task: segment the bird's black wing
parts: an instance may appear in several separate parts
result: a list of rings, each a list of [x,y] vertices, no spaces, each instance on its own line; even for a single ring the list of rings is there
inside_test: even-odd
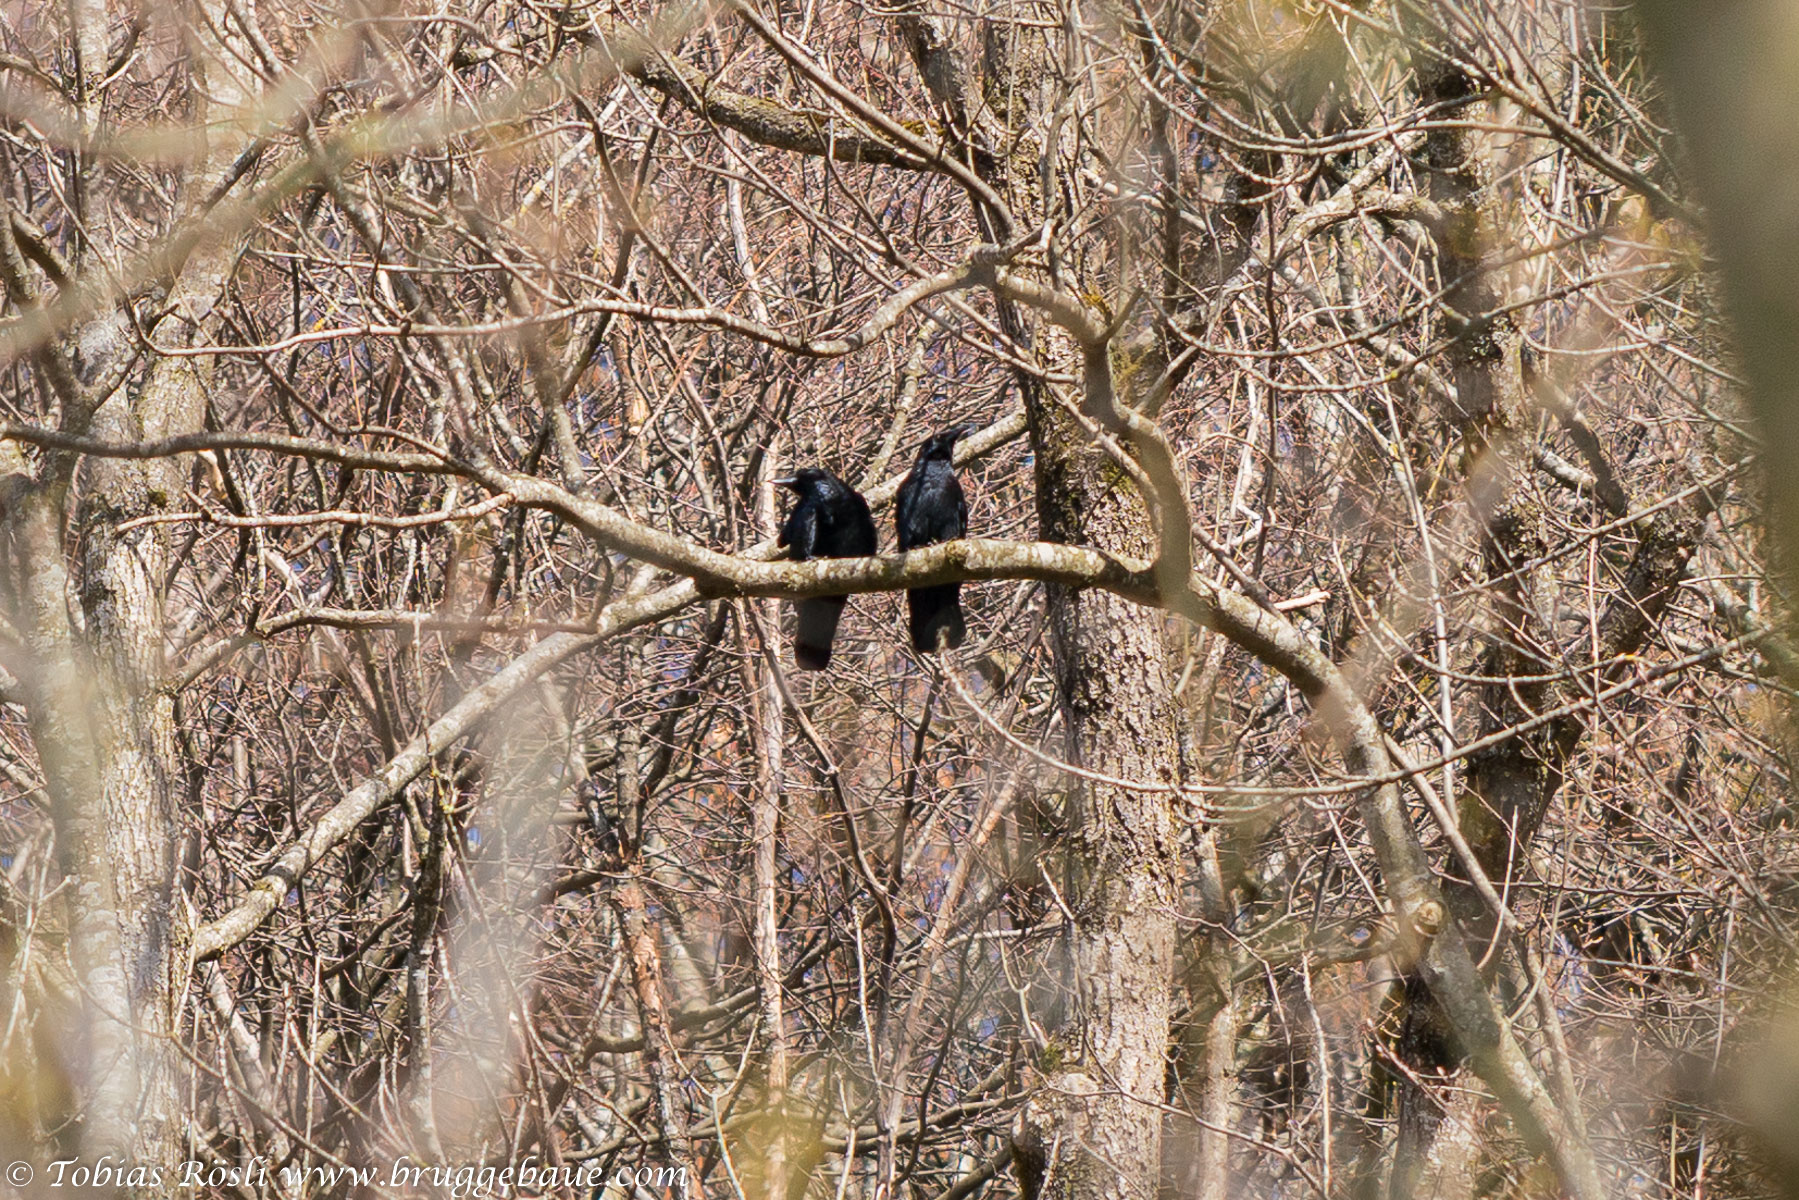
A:
[[[895,521],[898,545],[902,551],[913,549],[923,543],[917,532],[918,516],[917,508],[923,483],[923,467],[916,464],[904,480],[896,497],[895,512]]]
[[[795,561],[807,561],[818,554],[819,529],[819,515],[817,506],[810,497],[802,497],[789,515],[779,534],[778,544],[789,549],[791,558]]]
[[[784,535],[791,545],[794,559],[802,561],[822,557],[857,557],[876,554],[877,538],[868,504],[860,494],[830,476],[822,487],[808,494],[789,519]],[[801,599],[796,605],[797,622],[794,649],[796,663],[804,669],[822,670],[831,662],[833,640],[848,597],[834,595]]]
[[[952,470],[944,463],[924,462],[915,467],[903,485],[896,514],[896,524],[901,548],[909,550],[960,537],[957,518],[961,501],[960,489]]]
[[[918,499],[914,521],[915,545],[929,545],[962,537],[966,528],[966,505],[960,484],[952,468],[945,464],[932,463],[925,477]]]
[[[908,498],[905,516],[901,519],[899,531],[902,548],[915,548],[961,538],[966,530],[966,502],[953,468],[948,462],[928,461],[919,464],[908,478],[902,493]],[[953,583],[909,590],[907,596],[911,638],[914,649],[920,653],[935,653],[942,647],[960,647],[966,634],[959,602],[960,584]]]
[[[840,555],[858,557],[872,556],[878,553],[878,535],[871,511],[864,497],[853,489],[846,489],[849,502],[846,513],[846,525]]]
[[[814,551],[820,557],[858,557],[875,553],[875,533],[871,514],[864,497],[846,485],[840,485],[819,499],[820,513]]]

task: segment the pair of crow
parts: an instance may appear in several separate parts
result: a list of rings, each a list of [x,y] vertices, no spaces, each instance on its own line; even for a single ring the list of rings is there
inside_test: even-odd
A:
[[[877,535],[868,504],[860,494],[828,470],[809,466],[775,482],[796,492],[797,502],[784,523],[778,541],[796,562],[828,557],[865,557],[877,554]],[[958,425],[927,438],[896,496],[896,521],[899,548],[904,551],[964,537],[967,529],[967,504],[953,467],[952,454],[956,442],[976,430],[975,425]],[[923,654],[961,645],[966,631],[959,603],[960,583],[908,590],[909,626],[914,649]],[[823,670],[831,659],[832,643],[847,597],[839,595],[799,600],[794,659],[802,669]]]

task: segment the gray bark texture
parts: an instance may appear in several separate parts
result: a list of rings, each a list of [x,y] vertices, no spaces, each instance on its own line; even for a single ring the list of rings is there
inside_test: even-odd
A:
[[[1013,1137],[1015,1173],[1026,1198],[1151,1197],[1160,1186],[1166,1049],[1169,1039],[1180,860],[1170,793],[1138,790],[1090,777],[1073,783],[1065,873],[1071,990],[1065,1019],[1044,1059],[1040,1087],[1021,1115]],[[1164,621],[1160,614],[1093,590],[1051,587],[1048,609],[1068,759],[1098,776],[1170,784],[1178,780],[1178,757]],[[1054,131],[1054,112],[1065,98],[1059,86],[1055,40],[997,18],[987,25],[979,98],[965,88],[970,75],[926,16],[902,16],[902,29],[930,88],[944,100],[958,127],[1013,152],[981,163],[982,179],[1008,204],[1015,228],[1051,220],[1071,179]],[[1153,560],[1158,550],[1148,498],[1120,465],[1037,379],[1020,377],[1031,441],[1040,532],[1043,539]],[[1002,297],[1002,312],[1046,367],[1088,380],[1078,405],[1113,416],[1116,393],[1109,344],[1077,344],[1070,330],[1024,312]],[[1118,403],[1139,404],[1147,397],[1127,394]],[[1074,289],[1092,292],[1091,278]]]
[[[172,1164],[185,1157],[188,1126],[181,1099],[184,1069],[173,1044],[186,977],[186,927],[179,911],[176,809],[187,785],[176,745],[175,696],[164,686],[171,529],[146,521],[181,504],[191,460],[96,460],[77,477],[74,459],[59,453],[29,465],[9,446],[5,531],[14,567],[13,621],[26,633],[32,656],[25,683],[35,742],[44,764],[59,853],[71,883],[66,896],[70,960],[80,996],[79,1011],[66,1015],[84,1031],[70,1085],[87,1099],[75,1151],[90,1161],[108,1153],[133,1164]],[[196,433],[204,424],[212,360],[171,354],[154,362],[141,388],[117,388],[132,351],[124,313],[109,310],[87,321],[72,337],[42,345],[35,356],[59,397],[64,432],[130,442]],[[217,325],[214,309],[236,258],[232,245],[202,241],[180,265],[151,331],[175,350],[206,345]],[[100,79],[108,67],[108,16],[104,4],[74,4],[69,12],[78,58],[76,94],[85,138],[101,133]],[[84,151],[76,180],[90,223],[76,265],[114,259],[126,230],[94,162]],[[201,131],[217,103],[233,104],[247,94],[223,63],[213,39],[186,80],[185,115]],[[220,183],[233,148],[208,148],[202,136],[176,205],[179,220],[199,217]],[[21,308],[34,304],[9,229],[0,234],[9,290]],[[201,16],[223,32],[224,7]]]

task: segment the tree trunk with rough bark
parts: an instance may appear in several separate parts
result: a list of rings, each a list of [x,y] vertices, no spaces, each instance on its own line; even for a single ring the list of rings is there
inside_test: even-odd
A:
[[[191,459],[95,460],[79,468],[68,455],[50,454],[33,467],[8,444],[5,525],[16,583],[12,615],[28,639],[31,668],[24,682],[34,739],[44,764],[60,859],[71,883],[66,893],[70,949],[82,1009],[69,1017],[84,1032],[73,1084],[84,1102],[78,1143],[68,1147],[88,1162],[109,1154],[133,1164],[172,1166],[186,1157],[180,1062],[173,1044],[186,967],[184,923],[179,910],[176,813],[185,785],[176,743],[175,699],[165,684],[166,590],[172,554],[170,526],[151,519],[184,506]],[[170,353],[157,359],[140,389],[118,386],[132,351],[126,314],[107,308],[65,340],[47,340],[34,357],[59,399],[64,432],[124,442],[166,438],[203,429],[212,360]],[[178,350],[206,344],[217,323],[213,311],[235,262],[232,245],[201,242],[180,263],[150,330],[160,345]],[[233,105],[249,93],[227,70],[217,37],[231,38],[222,6],[199,22],[211,30],[187,77],[186,118],[202,132],[215,104]],[[100,131],[100,80],[107,67],[107,12],[102,4],[71,6],[83,136]],[[89,223],[76,261],[116,261],[128,235],[111,209],[94,158],[77,153],[73,189]],[[175,205],[177,219],[195,219],[211,204],[236,147],[207,146],[204,131]],[[36,304],[9,229],[0,238],[7,290],[22,308]]]
[[[1048,610],[1068,760],[1093,774],[1070,787],[1063,893],[1067,906],[1071,993],[1065,1020],[1040,1063],[1041,1083],[1014,1130],[1015,1168],[1026,1198],[1148,1197],[1159,1188],[1180,856],[1170,794],[1123,786],[1110,780],[1175,783],[1179,761],[1163,616],[1106,593],[1051,586]],[[965,91],[951,101],[958,120],[1013,152],[985,159],[983,175],[1010,208],[1015,228],[1035,227],[1059,217],[1074,171],[1062,159],[1054,115],[1065,98],[1054,36],[995,18],[987,26],[981,115]],[[1041,380],[1020,374],[1032,447],[1039,527],[1042,538],[1155,560],[1158,546],[1148,502],[1131,475]],[[1110,409],[1113,394],[1130,391],[1111,380],[1111,347],[1080,346],[1048,320],[1031,321],[1002,297],[1002,321],[1047,369],[1087,379],[1089,394],[1074,401],[1080,407]],[[1082,245],[1069,289],[1082,296],[1105,294],[1104,272],[1117,264]],[[915,28],[914,53],[934,89],[969,77],[965,66],[947,71]],[[1126,394],[1122,403],[1139,404],[1146,397]]]

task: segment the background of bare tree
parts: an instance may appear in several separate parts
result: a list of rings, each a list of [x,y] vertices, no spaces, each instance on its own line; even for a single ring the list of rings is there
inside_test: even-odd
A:
[[[182,0],[171,5],[0,3],[0,1156],[44,1165],[57,1158],[268,1170],[207,1194],[366,1195],[333,1172],[394,1162],[676,1169],[684,1194],[745,1197],[1760,1196],[1791,1186],[1792,1044],[1757,1040],[1794,1011],[1783,990],[1799,903],[1785,708],[1798,676],[1761,501],[1789,502],[1790,454],[1756,464],[1742,372],[1780,449],[1799,425],[1767,398],[1791,352],[1779,311],[1787,208],[1733,183],[1786,169],[1780,103],[1730,92],[1732,52],[1794,44],[1777,19],[1699,36],[1663,4],[1646,11],[1677,113],[1665,112],[1632,11],[1550,0],[897,4],[429,5]],[[774,476],[816,462],[866,490],[890,549],[892,493],[925,435],[960,420],[974,541],[880,560],[781,565]],[[965,578],[970,643],[937,663],[905,650],[902,587]],[[786,598],[851,590],[831,671],[792,670]],[[1739,314],[1777,314],[1729,342],[1701,201]],[[114,1190],[170,1195],[174,1171]]]

